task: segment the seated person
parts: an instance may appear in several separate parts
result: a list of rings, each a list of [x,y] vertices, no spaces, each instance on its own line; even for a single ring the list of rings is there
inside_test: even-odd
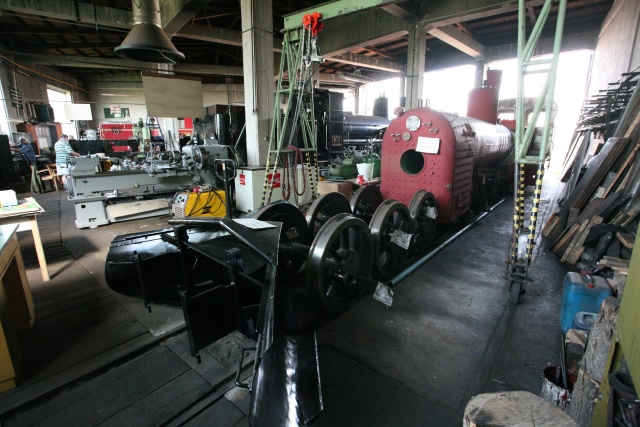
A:
[[[27,161],[30,166],[36,166],[36,155],[32,147],[25,137],[20,137],[18,142],[12,150],[12,151],[21,153]]]

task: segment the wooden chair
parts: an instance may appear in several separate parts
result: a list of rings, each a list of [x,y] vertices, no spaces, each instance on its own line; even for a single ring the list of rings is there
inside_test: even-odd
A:
[[[45,169],[37,171],[42,181],[50,181],[53,185],[55,187],[56,191],[60,191],[60,178],[57,172],[55,165],[47,164]]]

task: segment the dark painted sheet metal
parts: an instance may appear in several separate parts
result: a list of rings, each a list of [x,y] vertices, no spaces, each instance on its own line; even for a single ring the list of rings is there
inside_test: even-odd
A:
[[[299,334],[288,334],[275,328],[273,344],[264,355],[254,375],[250,413],[250,426],[255,427],[297,426],[309,424],[323,409],[323,404],[318,361],[317,344],[315,331],[310,331]]]

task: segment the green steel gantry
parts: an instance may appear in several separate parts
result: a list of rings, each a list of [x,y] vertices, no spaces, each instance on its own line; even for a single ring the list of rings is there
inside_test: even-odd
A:
[[[558,3],[553,52],[550,58],[533,58],[534,52],[550,13],[554,0],[546,0],[528,38],[526,36],[526,7],[525,0],[519,0],[517,53],[518,71],[516,109],[516,123],[514,157],[515,170],[514,187],[514,227],[511,242],[511,252],[508,263],[508,271],[511,282],[510,302],[514,304],[518,303],[532,258],[535,239],[545,161],[550,145],[555,85],[563,32],[567,0],[560,0]],[[545,73],[545,82],[529,117],[525,108],[525,75]],[[537,165],[534,193],[528,227],[524,228],[525,208],[525,168],[527,164]],[[537,123],[543,110],[545,113],[539,149],[532,150]]]
[[[297,143],[298,129],[301,133],[303,147],[298,147],[299,151],[305,154],[309,182],[311,186],[312,196],[316,195],[315,185],[318,181],[318,167],[312,168],[316,163],[317,156],[316,127],[313,102],[313,77],[319,63],[323,61],[318,50],[316,37],[322,26],[320,19],[324,20],[394,3],[398,0],[335,0],[307,10],[297,12],[284,17],[283,42],[282,53],[275,93],[274,118],[271,128],[264,185],[261,206],[270,202],[277,172],[282,161],[280,155],[290,155],[298,150],[289,147]]]

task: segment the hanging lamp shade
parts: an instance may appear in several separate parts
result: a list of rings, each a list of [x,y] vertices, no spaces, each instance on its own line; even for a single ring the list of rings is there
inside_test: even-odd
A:
[[[157,63],[174,63],[183,61],[185,58],[184,54],[178,51],[164,32],[161,27],[161,22],[159,4],[159,0],[132,0],[132,8],[134,25],[129,33],[120,46],[116,47],[114,51],[117,56],[122,58]]]

